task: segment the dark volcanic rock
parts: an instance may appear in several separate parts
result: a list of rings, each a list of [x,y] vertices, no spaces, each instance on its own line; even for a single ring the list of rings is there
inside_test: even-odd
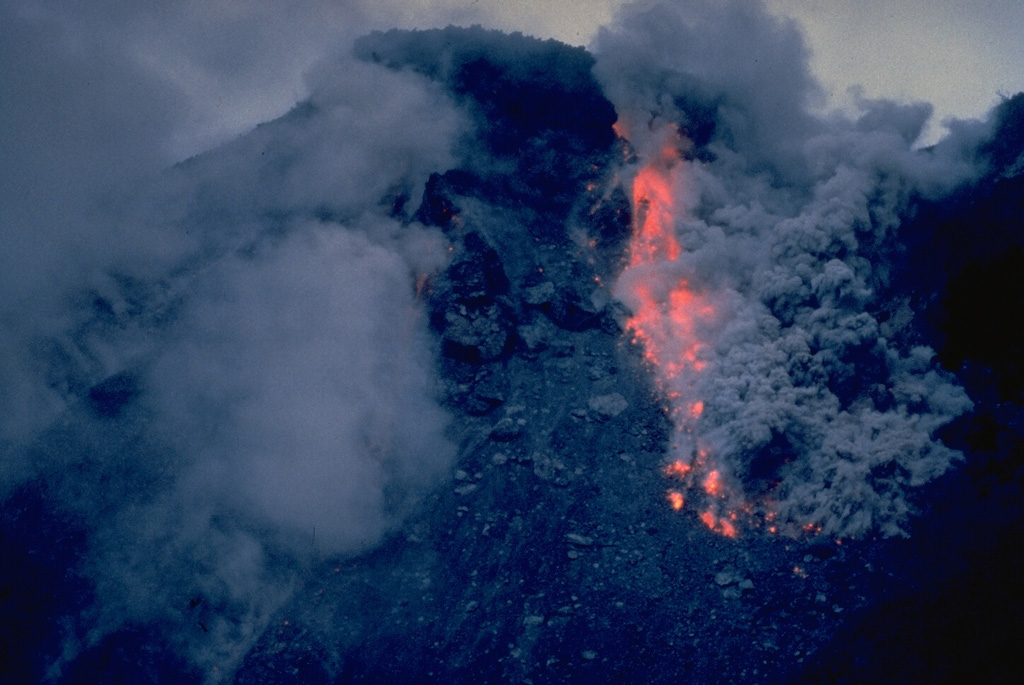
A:
[[[490,304],[499,296],[508,294],[509,282],[498,254],[491,246],[487,245],[477,232],[467,233],[463,240],[464,256],[449,267],[447,275],[452,285],[452,293],[458,303],[467,305]]]
[[[463,307],[458,310],[446,311],[439,326],[442,338],[442,352],[446,356],[463,361],[484,363],[497,360],[505,354],[509,347],[514,324],[502,315],[503,313],[499,307],[493,305],[469,311]]]
[[[374,32],[356,42],[357,56],[396,68],[409,67],[445,84],[457,95],[466,98],[481,117],[489,123],[483,131],[494,150],[501,154],[522,152],[524,140],[547,135],[546,142],[560,151],[571,149],[577,151],[607,148],[614,139],[612,127],[617,113],[603,95],[592,74],[593,58],[584,48],[575,48],[553,40],[542,41],[515,34],[511,36],[477,27],[465,28],[451,26],[443,30]]]
[[[449,228],[458,211],[454,199],[457,195],[470,193],[480,182],[470,174],[460,170],[451,170],[442,174],[432,173],[426,184],[421,204],[413,217],[425,225],[435,226],[445,229]]]
[[[485,151],[468,146],[461,170],[432,178],[415,217],[446,231],[453,259],[427,294],[432,326],[441,341],[443,398],[454,416],[450,435],[461,447],[452,483],[429,498],[420,514],[379,550],[359,558],[326,560],[279,618],[303,629],[267,630],[239,673],[239,682],[273,682],[287,666],[320,683],[323,673],[303,670],[307,654],[331,653],[333,682],[764,682],[786,677],[836,629],[836,617],[863,604],[868,593],[884,582],[854,543],[833,549],[756,535],[737,542],[709,532],[693,513],[675,512],[667,505],[662,461],[673,429],[638,350],[623,337],[606,285],[621,267],[631,224],[628,198],[612,178],[599,175],[613,161],[608,104],[594,102],[588,59],[573,51],[515,36],[485,60],[473,40],[498,40],[487,32],[453,30],[375,35],[359,44],[360,55],[398,68],[407,65],[436,79],[498,130]],[[550,89],[566,89],[580,98],[564,112],[532,110]],[[502,155],[516,172],[498,175],[491,155]]]
[[[431,324],[441,334],[442,353],[452,359],[474,363],[484,363],[498,360],[510,351],[516,323],[515,313],[504,296],[508,291],[509,283],[497,252],[485,242],[478,233],[470,232],[463,238],[459,255],[444,274],[436,280],[431,297]]]
[[[607,301],[607,295],[582,292],[575,287],[570,286],[561,292],[559,297],[552,303],[549,313],[551,320],[560,327],[570,331],[580,331],[599,326],[604,309],[604,304],[601,300]]]

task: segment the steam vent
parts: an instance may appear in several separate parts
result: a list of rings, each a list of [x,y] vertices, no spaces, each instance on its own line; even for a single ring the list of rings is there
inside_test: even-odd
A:
[[[1024,94],[1004,98],[985,121],[958,122],[933,146],[916,146],[930,109],[865,99],[854,116],[812,114],[813,82],[793,27],[751,10],[747,47],[758,59],[740,60],[668,10],[654,9],[600,33],[591,50],[476,27],[371,33],[309,75],[310,97],[276,120],[163,171],[87,221],[107,243],[74,251],[88,267],[60,270],[58,296],[27,296],[33,316],[5,304],[0,350],[2,546],[0,681],[65,683],[898,683],[1018,682],[1024,615],[1021,513],[1024,442]],[[654,38],[672,29],[679,49],[656,50]]]

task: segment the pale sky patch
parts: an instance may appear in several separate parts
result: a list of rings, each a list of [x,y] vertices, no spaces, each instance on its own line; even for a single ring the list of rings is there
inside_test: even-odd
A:
[[[1020,41],[1020,27],[1024,26],[1024,4],[1014,0],[981,0],[967,4],[950,0],[860,0],[765,0],[771,12],[794,18],[802,27],[812,52],[811,69],[828,92],[830,108],[849,108],[854,100],[848,89],[860,87],[867,98],[890,98],[903,102],[924,100],[934,105],[935,113],[924,138],[933,140],[941,135],[944,118],[980,118],[1004,96],[1024,90],[1024,41]],[[443,0],[431,4],[435,11],[464,12],[464,16],[496,28],[557,39],[575,45],[588,45],[600,26],[612,21],[617,10],[628,3],[617,0],[570,0],[554,3],[544,0]],[[427,13],[426,3],[418,2],[414,14]]]

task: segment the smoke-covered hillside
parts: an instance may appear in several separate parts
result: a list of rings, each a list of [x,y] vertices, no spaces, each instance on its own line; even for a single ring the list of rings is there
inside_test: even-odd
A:
[[[633,9],[600,33],[591,50],[480,28],[373,32],[309,72],[310,96],[285,115],[217,148],[126,184],[102,178],[69,181],[68,207],[32,205],[33,179],[60,180],[40,163],[27,181],[8,173],[2,282],[0,356],[0,521],[4,547],[0,671],[13,682],[931,682],[1009,678],[1012,630],[1019,627],[1021,443],[1021,336],[1012,322],[1022,297],[1023,94],[1007,99],[984,121],[955,121],[935,146],[916,148],[930,106],[863,99],[855,116],[812,113],[820,97],[798,29],[749,2]],[[933,634],[908,638],[924,620]]]

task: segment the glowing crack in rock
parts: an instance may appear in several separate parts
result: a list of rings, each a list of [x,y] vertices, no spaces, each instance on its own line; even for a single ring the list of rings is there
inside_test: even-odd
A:
[[[737,536],[738,512],[729,510],[729,503],[739,498],[728,490],[721,473],[710,462],[708,452],[699,446],[694,432],[704,410],[704,400],[694,396],[695,379],[707,366],[709,352],[704,332],[714,320],[716,312],[709,298],[684,277],[674,276],[680,270],[673,268],[685,251],[676,234],[676,222],[685,216],[685,209],[680,201],[685,189],[687,166],[682,154],[686,142],[673,127],[667,125],[651,132],[655,151],[645,160],[642,153],[632,181],[633,230],[627,263],[618,281],[617,294],[632,311],[625,325],[633,342],[642,346],[645,357],[655,371],[657,380],[669,404],[668,411],[676,430],[670,462],[664,470],[665,476],[679,482],[677,488],[668,490],[667,499],[673,510],[682,510],[689,499],[701,510],[699,518],[708,528],[728,537]],[[614,130],[628,142],[630,127],[620,120]],[[679,487],[695,492],[695,497],[685,498]]]

